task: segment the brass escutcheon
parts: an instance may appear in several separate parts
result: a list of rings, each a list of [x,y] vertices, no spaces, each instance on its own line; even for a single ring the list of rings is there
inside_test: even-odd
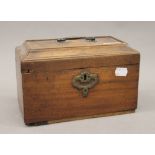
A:
[[[88,95],[89,89],[93,87],[97,84],[98,80],[98,75],[96,74],[90,73],[87,71],[82,71],[80,74],[80,75],[75,76],[72,81],[73,88],[74,87],[78,89],[78,90],[82,90],[82,93],[83,97],[87,97]]]

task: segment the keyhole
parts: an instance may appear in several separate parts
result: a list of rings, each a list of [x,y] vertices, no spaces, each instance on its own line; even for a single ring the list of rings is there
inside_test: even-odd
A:
[[[84,80],[88,79],[87,78],[86,74],[84,74]]]

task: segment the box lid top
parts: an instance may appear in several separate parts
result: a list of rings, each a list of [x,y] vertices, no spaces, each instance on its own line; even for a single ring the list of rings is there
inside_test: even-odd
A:
[[[126,44],[126,43],[122,41],[117,39],[110,36],[100,36],[96,37],[72,37],[56,39],[52,39],[36,40],[29,40],[25,41],[24,46],[29,50],[36,50],[47,49],[64,48],[79,47],[96,46],[107,45]]]
[[[122,64],[134,64],[139,63],[139,52],[129,47],[128,47],[127,43],[124,42],[109,36],[105,36],[101,37],[94,37],[96,38],[90,37],[81,37],[62,39],[58,39],[36,40],[29,40],[24,43],[22,47],[21,45],[18,49],[20,49],[21,53],[22,68],[25,69],[25,67],[29,67],[29,65],[34,65],[32,66],[38,65],[38,70],[42,69],[43,70],[47,69],[48,70],[53,68],[54,69],[63,68],[61,69],[77,68],[82,67],[80,68],[88,67],[92,66],[93,67],[113,65]],[[42,62],[46,60],[46,67],[43,67]],[[50,60],[50,64],[55,64],[50,67],[48,67],[49,63]]]

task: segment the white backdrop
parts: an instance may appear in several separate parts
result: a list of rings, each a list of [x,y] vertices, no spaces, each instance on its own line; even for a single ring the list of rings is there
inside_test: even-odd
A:
[[[0,133],[155,133],[155,94],[154,96],[155,88],[155,68],[154,70],[155,62],[155,29],[155,22],[0,22],[0,91]],[[28,127],[24,125],[22,117],[18,107],[17,99],[16,84],[15,61],[15,47],[21,44],[24,40],[29,39],[38,39],[59,37],[74,36],[85,36],[87,35],[91,36],[100,35],[111,35],[124,41],[128,42],[130,46],[140,51],[141,55],[141,59],[139,91],[138,108],[136,113],[117,116],[106,117],[76,121],[54,124],[44,126],[34,127]]]

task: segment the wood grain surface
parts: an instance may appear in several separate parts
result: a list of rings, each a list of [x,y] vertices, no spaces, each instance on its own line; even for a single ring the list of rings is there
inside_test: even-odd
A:
[[[60,47],[53,40],[29,41],[22,46],[16,49],[18,88],[19,101],[23,110],[25,123],[28,124],[39,122],[58,121],[97,116],[100,116],[109,113],[113,113],[131,111],[135,110],[137,106],[139,70],[139,65],[140,57],[139,52],[129,47],[125,43],[113,38],[100,37],[99,42],[94,44],[83,40],[74,40],[65,44],[65,47]],[[75,76],[79,75],[81,71],[86,71],[97,74],[99,78],[99,81],[96,86],[90,89],[87,97],[83,97],[81,92],[72,86],[72,80]],[[129,70],[127,76],[121,77],[114,76],[116,67],[125,67]]]

